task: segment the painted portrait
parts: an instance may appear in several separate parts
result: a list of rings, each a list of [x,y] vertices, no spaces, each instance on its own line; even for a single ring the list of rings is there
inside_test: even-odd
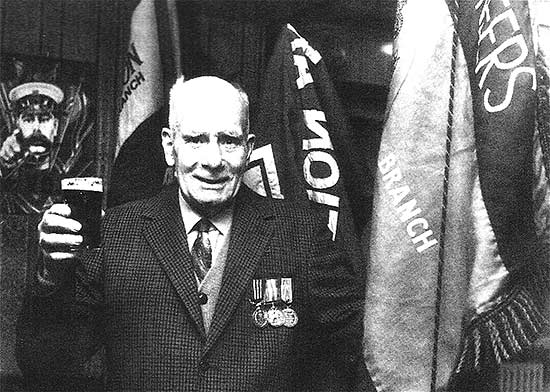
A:
[[[0,92],[0,214],[5,215],[39,213],[45,204],[58,194],[60,179],[66,176],[81,176],[95,173],[96,138],[95,89],[96,72],[88,64],[37,57],[10,55],[2,55]]]

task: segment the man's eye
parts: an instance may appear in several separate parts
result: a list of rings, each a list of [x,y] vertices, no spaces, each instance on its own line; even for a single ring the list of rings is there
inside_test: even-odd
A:
[[[22,121],[27,123],[35,121],[34,120],[34,116],[23,116],[22,119]]]
[[[236,147],[240,145],[241,143],[241,139],[237,137],[231,136],[220,136],[219,139],[219,143],[224,146],[229,147]]]

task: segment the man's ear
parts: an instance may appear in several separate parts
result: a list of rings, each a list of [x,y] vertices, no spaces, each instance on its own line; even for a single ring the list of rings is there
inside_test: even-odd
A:
[[[161,132],[162,142],[164,153],[165,160],[168,166],[175,166],[174,140],[174,135],[171,129],[167,128],[163,128]]]
[[[248,150],[247,159],[248,162],[250,159],[250,157],[254,148],[255,140],[255,135],[253,134],[249,134],[246,141]]]

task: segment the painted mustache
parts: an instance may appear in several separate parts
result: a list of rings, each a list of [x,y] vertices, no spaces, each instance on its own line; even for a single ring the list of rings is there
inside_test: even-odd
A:
[[[52,146],[52,142],[45,136],[42,133],[36,132],[28,138],[25,138],[20,134],[17,135],[17,139],[20,144],[24,149],[28,149],[31,147],[42,147],[46,150],[40,154],[48,153]]]

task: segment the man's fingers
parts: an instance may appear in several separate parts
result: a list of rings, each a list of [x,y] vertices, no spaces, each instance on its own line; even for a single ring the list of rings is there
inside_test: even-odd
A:
[[[51,259],[57,261],[72,259],[76,257],[76,250],[83,240],[82,235],[69,234],[47,233],[40,233],[40,245],[44,253]]]
[[[71,213],[71,210],[68,204],[58,203],[51,205],[51,207],[46,211],[46,214],[51,214],[60,215],[65,217],[69,217]]]
[[[79,222],[73,219],[69,218],[71,212],[69,206],[64,204],[54,204],[44,215],[38,227],[41,234],[56,233],[76,233],[81,230],[82,226]]]
[[[17,141],[14,135],[11,135],[5,140],[3,144],[0,152],[0,156],[3,160],[8,161],[13,161],[16,155],[20,154],[21,151],[21,147]]]
[[[73,259],[75,256],[74,250],[83,243],[83,237],[77,233],[81,230],[82,226],[78,221],[70,218],[71,210],[69,206],[65,204],[58,203],[52,205],[44,214],[38,226],[39,236],[39,243],[44,253],[54,260],[60,260]]]
[[[11,161],[13,157],[14,154],[10,145],[3,147],[0,152],[0,158],[5,161]]]
[[[82,235],[70,234],[48,233],[40,233],[40,245],[46,250],[52,251],[56,248],[63,247],[71,247],[78,246],[82,243],[83,239]]]
[[[50,252],[52,253],[47,253],[48,256],[51,260],[56,261],[63,261],[70,260],[76,258],[77,253],[61,252]]]
[[[11,151],[12,155],[13,156],[20,153],[21,152],[21,148],[19,144],[17,143],[13,144],[10,144],[9,149]]]

